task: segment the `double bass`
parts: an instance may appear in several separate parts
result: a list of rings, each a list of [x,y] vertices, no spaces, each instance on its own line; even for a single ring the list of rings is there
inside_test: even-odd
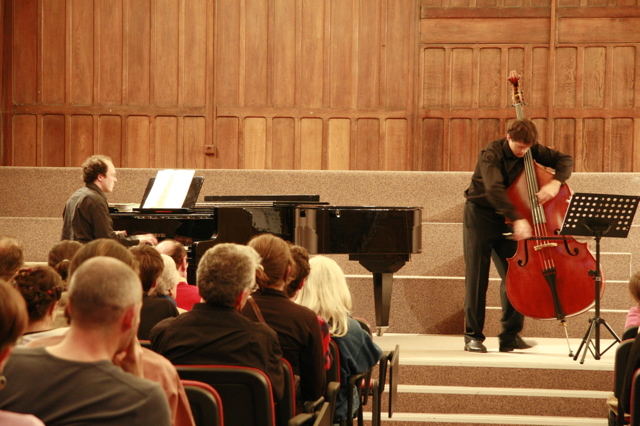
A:
[[[506,279],[506,293],[513,307],[524,315],[536,319],[555,319],[560,320],[566,331],[565,318],[585,312],[595,304],[594,280],[590,272],[596,269],[596,261],[586,243],[578,242],[571,236],[560,236],[560,231],[572,193],[568,185],[563,184],[555,198],[541,206],[537,200],[536,195],[540,188],[553,179],[554,175],[533,160],[530,149],[524,157],[525,167],[522,173],[507,189],[507,195],[522,217],[528,220],[532,227],[532,238],[519,241],[516,254],[508,260],[508,267]],[[513,98],[517,119],[524,119],[523,100],[519,77],[513,70],[508,78],[513,87]],[[602,296],[605,287],[604,280],[600,291]]]

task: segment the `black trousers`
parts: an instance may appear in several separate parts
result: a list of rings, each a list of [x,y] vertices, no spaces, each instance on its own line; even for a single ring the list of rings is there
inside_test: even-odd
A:
[[[522,330],[524,318],[511,304],[506,296],[505,280],[508,264],[507,259],[515,254],[517,247],[517,242],[505,238],[503,233],[511,232],[510,228],[505,222],[504,216],[498,214],[492,209],[482,207],[467,201],[465,205],[463,223],[463,242],[465,263],[466,267],[465,286],[466,290],[464,307],[465,317],[465,342],[475,339],[481,341],[486,340],[483,331],[485,319],[486,297],[489,279],[490,263],[492,258],[502,280],[500,290],[502,313],[502,332],[500,336],[500,340],[509,340]]]

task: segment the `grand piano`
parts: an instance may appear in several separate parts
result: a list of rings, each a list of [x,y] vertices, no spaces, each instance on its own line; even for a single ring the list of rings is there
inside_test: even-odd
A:
[[[348,254],[350,260],[357,261],[373,274],[376,326],[380,335],[388,328],[393,274],[403,267],[413,254],[421,253],[421,207],[386,207],[336,206],[320,201],[319,195],[261,195],[256,196],[205,196],[205,202],[188,209],[121,212],[112,210],[112,215],[114,230],[126,230],[129,234],[154,233],[159,240],[171,238],[183,243],[187,249],[189,263],[188,282],[195,283],[197,264],[207,249],[218,243],[231,242],[245,245],[255,234],[270,233],[306,248],[310,254]]]

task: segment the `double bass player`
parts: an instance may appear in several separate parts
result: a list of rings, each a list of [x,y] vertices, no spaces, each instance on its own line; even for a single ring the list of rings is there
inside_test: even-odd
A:
[[[463,222],[463,244],[466,269],[465,278],[465,352],[487,352],[483,331],[485,319],[486,296],[489,278],[490,263],[492,258],[502,280],[500,290],[502,313],[502,331],[499,336],[499,351],[504,352],[529,348],[533,346],[518,335],[523,329],[524,316],[514,309],[507,297],[505,286],[505,281],[508,265],[507,259],[516,253],[517,241],[532,237],[531,224],[519,214],[507,195],[506,190],[524,170],[524,156],[529,150],[538,164],[555,169],[555,176],[536,193],[537,202],[542,205],[556,196],[562,185],[571,175],[574,162],[572,157],[538,143],[538,130],[531,120],[525,118],[514,121],[508,129],[506,137],[492,142],[481,151],[469,186],[465,193],[466,199]],[[505,234],[511,234],[512,238],[505,238]]]

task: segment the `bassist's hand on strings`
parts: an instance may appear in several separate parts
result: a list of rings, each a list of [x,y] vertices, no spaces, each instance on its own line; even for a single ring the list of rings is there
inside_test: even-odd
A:
[[[526,219],[520,219],[513,222],[512,227],[513,225],[513,232],[511,236],[511,239],[518,241],[530,238],[532,237],[532,229],[529,223]]]
[[[553,179],[540,188],[538,192],[535,194],[538,200],[539,205],[543,205],[547,202],[556,197],[559,191],[562,184],[560,181]]]

